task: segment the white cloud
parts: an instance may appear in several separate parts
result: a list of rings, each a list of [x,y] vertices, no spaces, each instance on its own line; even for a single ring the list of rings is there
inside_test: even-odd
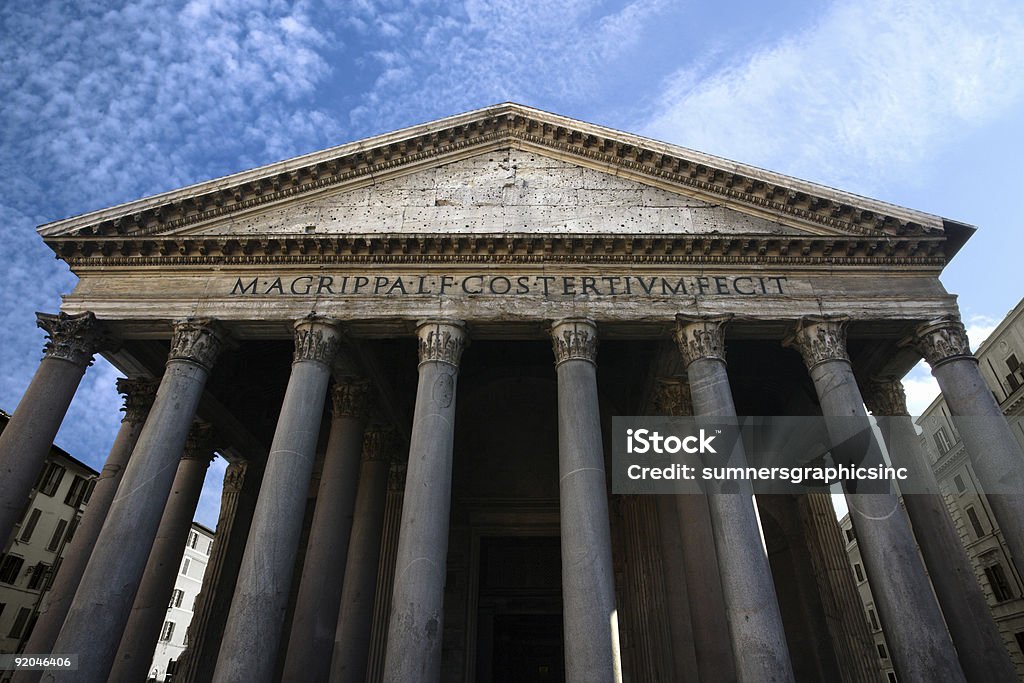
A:
[[[705,74],[700,66],[687,65],[668,81],[658,107],[640,127],[649,135],[704,151],[863,192],[877,192],[889,181],[900,179],[948,136],[956,137],[959,127],[976,125],[1004,113],[1024,96],[1024,18],[1020,2],[961,3],[954,0],[884,0],[877,2],[847,0],[832,4],[816,25],[756,49],[724,70]]]

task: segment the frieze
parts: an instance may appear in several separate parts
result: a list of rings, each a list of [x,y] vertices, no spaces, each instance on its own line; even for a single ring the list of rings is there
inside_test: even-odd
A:
[[[458,367],[463,352],[467,344],[468,339],[462,321],[440,320],[422,322],[417,329],[419,364],[435,361]]]
[[[711,359],[725,362],[725,326],[731,316],[698,317],[677,316],[677,324],[675,338],[685,366],[689,366],[693,362],[700,359]]]
[[[840,316],[833,318],[807,318],[798,323],[796,330],[784,341],[784,345],[794,348],[800,352],[806,366],[810,369],[821,363],[831,361],[849,361],[846,345],[846,328],[849,320]]]
[[[552,326],[551,335],[556,367],[570,360],[580,360],[595,364],[599,344],[596,324],[592,320],[582,319],[569,319],[560,321]]]
[[[44,347],[44,357],[65,360],[83,367],[91,366],[95,352],[114,347],[114,341],[106,335],[102,325],[91,312],[72,315],[61,312],[55,315],[51,314],[37,313],[37,326],[46,331],[47,341]]]

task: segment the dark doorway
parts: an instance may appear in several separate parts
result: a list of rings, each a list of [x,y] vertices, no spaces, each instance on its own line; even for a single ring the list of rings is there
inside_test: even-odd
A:
[[[564,680],[563,635],[561,600],[561,570],[559,537],[554,536],[517,536],[513,537],[480,537],[480,550],[476,680],[480,683],[558,683]]]

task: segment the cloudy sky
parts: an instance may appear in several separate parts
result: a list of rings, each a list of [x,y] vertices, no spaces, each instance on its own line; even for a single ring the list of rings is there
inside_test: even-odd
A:
[[[0,331],[0,409],[13,412],[39,361],[44,336],[34,325],[34,311],[55,311],[76,280],[34,233],[39,224],[420,122],[508,100],[696,149],[977,225],[980,229],[944,273],[946,287],[957,294],[975,346],[1024,294],[1020,273],[1024,236],[1014,198],[1020,196],[1018,160],[1024,155],[1024,6],[1017,0],[933,0],[801,2],[596,1],[455,0],[282,2],[273,0],[140,0],[120,2],[40,0],[0,5],[0,168],[6,190],[0,195]],[[56,442],[98,470],[120,422],[114,369],[101,360],[88,372]],[[906,380],[914,410],[921,411],[936,393],[927,371],[919,367]],[[214,525],[223,463],[213,465],[198,520]]]

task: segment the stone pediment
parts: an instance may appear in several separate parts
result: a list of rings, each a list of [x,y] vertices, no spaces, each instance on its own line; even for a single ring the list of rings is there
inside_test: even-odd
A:
[[[383,241],[381,248],[408,251],[410,240],[436,237],[478,239],[592,236],[609,242],[617,236],[673,236],[679,240],[724,236],[808,238],[817,244],[781,241],[772,245],[750,242],[743,247],[764,254],[769,247],[783,255],[791,248],[828,257],[836,245],[850,255],[901,254],[946,260],[961,246],[972,229],[944,219],[681,148],[513,104],[505,104],[428,123],[42,226],[38,231],[58,255],[70,261],[84,257],[225,256],[237,253],[357,251],[360,239],[371,252]],[[731,251],[735,244],[673,244],[670,248]],[[344,240],[331,247],[323,241],[333,237]]]

